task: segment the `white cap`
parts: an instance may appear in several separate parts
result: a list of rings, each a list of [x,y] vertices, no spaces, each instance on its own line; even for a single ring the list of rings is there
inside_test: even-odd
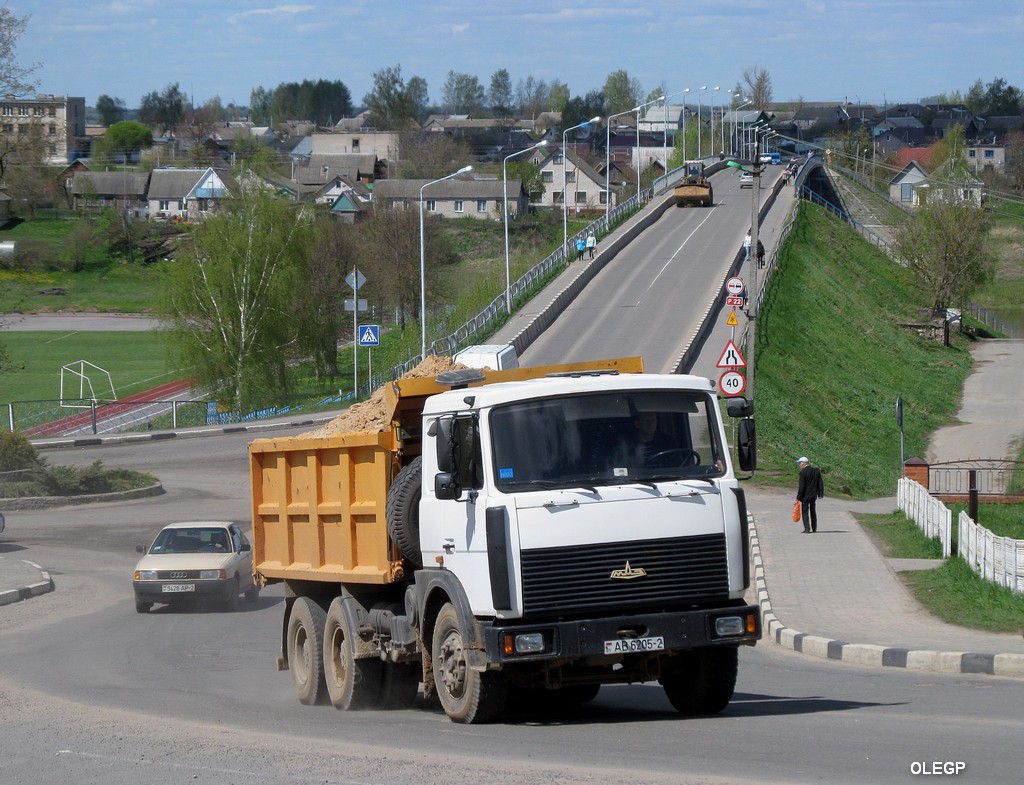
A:
[[[809,459],[806,457],[800,457],[797,461],[798,465],[800,463],[809,463]]]

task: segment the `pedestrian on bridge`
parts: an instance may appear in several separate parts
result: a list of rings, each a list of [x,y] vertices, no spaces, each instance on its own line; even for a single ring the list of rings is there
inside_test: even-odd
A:
[[[745,253],[745,261],[749,261],[750,255],[751,250],[752,240],[751,232],[748,230],[744,239],[743,244],[744,249]]]
[[[583,260],[586,247],[586,241],[581,235],[576,242],[577,258],[578,262]]]
[[[588,253],[588,257],[591,261],[594,257],[597,242],[596,237],[593,231],[591,231],[586,238],[586,246]]]

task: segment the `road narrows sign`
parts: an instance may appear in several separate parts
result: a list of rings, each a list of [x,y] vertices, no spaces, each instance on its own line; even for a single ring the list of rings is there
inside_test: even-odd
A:
[[[718,361],[715,367],[722,368],[727,368],[746,367],[746,363],[738,348],[732,340],[729,340]]]

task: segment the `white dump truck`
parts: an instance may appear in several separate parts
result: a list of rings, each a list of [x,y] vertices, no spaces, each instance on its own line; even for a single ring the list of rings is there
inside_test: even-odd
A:
[[[519,705],[555,695],[561,700],[590,701],[604,684],[659,682],[680,713],[717,713],[730,702],[737,676],[738,647],[753,645],[762,635],[758,608],[743,599],[750,580],[746,506],[727,444],[718,396],[711,380],[693,376],[644,374],[639,357],[598,362],[500,371],[461,369],[432,378],[400,379],[387,387],[384,426],[332,435],[255,440],[250,446],[255,573],[260,582],[286,585],[279,668],[290,670],[296,695],[306,705],[328,700],[340,709],[409,707],[422,687],[456,723],[486,722],[500,716],[513,695]],[[733,398],[729,413],[739,417],[739,461],[744,471],[754,467],[754,432],[750,403]]]

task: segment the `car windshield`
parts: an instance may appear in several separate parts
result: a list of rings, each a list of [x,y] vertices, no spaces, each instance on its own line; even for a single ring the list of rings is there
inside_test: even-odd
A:
[[[195,527],[193,528],[175,528],[162,530],[155,540],[150,550],[153,554],[207,553],[227,553],[232,551],[230,534],[224,527]]]
[[[634,482],[646,483],[680,479],[709,478],[722,475],[725,465],[717,426],[716,399],[708,393],[646,390],[559,397],[512,404],[496,408],[490,416],[497,488],[506,492],[554,488],[587,487]]]

